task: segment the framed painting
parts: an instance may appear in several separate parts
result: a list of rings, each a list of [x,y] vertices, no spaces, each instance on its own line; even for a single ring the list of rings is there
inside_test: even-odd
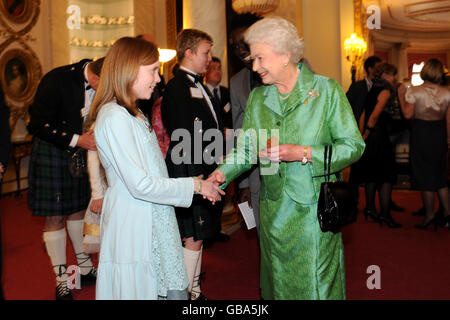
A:
[[[0,80],[4,89],[6,96],[13,100],[20,101],[25,101],[31,98],[34,94],[40,79],[40,68],[36,68],[36,63],[35,58],[24,50],[18,49],[11,49],[3,54],[0,58]],[[39,61],[37,64],[40,66]]]
[[[0,11],[2,15],[12,22],[18,24],[26,22],[31,16],[34,8],[33,0],[0,0]]]

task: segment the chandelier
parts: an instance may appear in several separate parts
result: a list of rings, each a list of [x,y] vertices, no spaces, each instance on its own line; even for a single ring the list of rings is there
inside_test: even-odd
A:
[[[275,10],[280,4],[280,0],[232,0],[232,6],[233,10],[240,14],[248,13],[265,14]]]
[[[354,32],[350,37],[345,40],[344,44],[344,48],[347,60],[352,64],[351,72],[352,76],[352,82],[355,82],[355,79],[357,68],[361,65],[364,54],[367,49],[367,45],[365,41],[357,36]]]

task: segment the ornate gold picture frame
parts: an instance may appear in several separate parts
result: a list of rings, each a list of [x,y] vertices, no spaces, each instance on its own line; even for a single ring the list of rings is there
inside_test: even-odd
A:
[[[41,76],[41,70],[39,61],[36,61],[35,57],[24,50],[20,49],[11,49],[3,54],[0,58],[0,80],[4,89],[6,97],[16,101],[27,101],[34,95]]]
[[[32,0],[0,0],[0,13],[10,21],[14,23],[20,24],[25,22],[29,20],[33,12],[34,8],[34,4]]]

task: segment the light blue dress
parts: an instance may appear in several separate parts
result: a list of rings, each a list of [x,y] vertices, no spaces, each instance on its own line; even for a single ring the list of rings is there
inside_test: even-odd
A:
[[[96,290],[96,299],[156,299],[166,296],[169,290],[182,290],[187,289],[188,283],[178,226],[173,206],[190,207],[193,198],[194,186],[192,178],[170,179],[154,131],[150,132],[147,121],[131,116],[126,109],[112,102],[103,106],[98,115],[94,131],[98,151],[109,185],[105,195],[100,225],[101,243]]]

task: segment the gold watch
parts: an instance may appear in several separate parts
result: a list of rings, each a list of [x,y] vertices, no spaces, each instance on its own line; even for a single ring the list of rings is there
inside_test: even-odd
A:
[[[308,149],[305,145],[304,147],[303,152],[303,157],[301,161],[302,165],[306,165],[308,163],[307,154]]]

